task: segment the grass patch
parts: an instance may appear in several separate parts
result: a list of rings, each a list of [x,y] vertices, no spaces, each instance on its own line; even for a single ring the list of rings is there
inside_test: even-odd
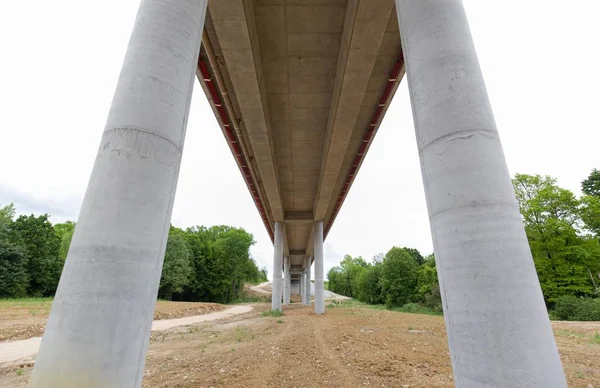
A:
[[[352,299],[338,301],[337,300],[333,300],[326,306],[332,308],[362,308],[381,309],[385,309],[385,305],[372,305]]]
[[[284,321],[280,319],[281,320],[277,320],[277,323],[283,323]]]
[[[263,317],[279,317],[283,316],[283,312],[279,310],[268,310],[261,313],[262,318]]]
[[[393,308],[390,310],[394,311],[408,313],[421,314],[439,316],[443,315],[442,312],[436,311],[429,308],[416,303],[408,303],[401,307],[397,308]]]
[[[260,303],[271,302],[271,297],[268,295],[250,295],[246,293],[245,292],[242,296],[230,302],[229,304],[250,303]]]
[[[579,339],[581,339],[585,337],[585,335],[580,333],[576,333],[568,330],[562,330],[558,331],[558,334],[562,336],[574,338]]]
[[[596,344],[600,345],[600,335],[597,330],[595,334],[592,338],[592,342],[595,344]]]
[[[333,301],[326,306],[329,308],[365,308],[383,310],[387,309],[388,310],[396,312],[413,313],[418,314],[435,315],[442,316],[442,312],[437,311],[421,305],[416,303],[410,303],[403,306],[402,307],[386,308],[386,306],[382,304],[378,304],[372,305],[352,299],[340,301],[332,300]]]
[[[33,297],[29,298],[4,299],[0,299],[0,308],[8,308],[21,306],[26,307],[44,307],[48,306],[52,303],[53,299],[52,297],[40,297],[38,298]]]

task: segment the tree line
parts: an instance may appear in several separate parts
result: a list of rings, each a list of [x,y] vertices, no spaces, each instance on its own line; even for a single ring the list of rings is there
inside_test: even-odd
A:
[[[252,235],[243,229],[229,226],[217,226],[209,227],[199,226],[183,229],[171,226],[167,243],[158,296],[167,299],[229,303],[241,298],[244,294],[244,285],[249,282],[256,283],[267,280],[267,272],[265,268],[259,269],[250,254],[250,248],[255,242]],[[49,297],[55,294],[76,224],[70,221],[53,225],[49,220],[49,215],[23,215],[16,217],[16,210],[14,204],[0,206],[0,297]]]
[[[516,174],[513,184],[528,240],[545,301],[552,314],[559,319],[600,320],[600,172],[595,168],[581,184],[583,195],[579,198],[569,190],[559,187],[556,180],[549,176]],[[379,254],[370,262],[347,255],[338,266],[331,269],[328,274],[330,291],[350,296],[370,304],[384,304],[391,308],[414,307],[414,303],[435,311],[442,311],[434,255],[424,257],[415,249],[394,247],[385,254]]]

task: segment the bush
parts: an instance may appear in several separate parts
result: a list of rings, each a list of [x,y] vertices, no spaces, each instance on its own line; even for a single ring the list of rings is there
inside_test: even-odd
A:
[[[421,305],[417,303],[408,303],[402,306],[403,307],[393,309],[393,311],[397,311],[401,312],[419,314],[438,315],[442,315],[441,311],[437,311],[427,307]]]
[[[560,320],[581,321],[600,321],[600,299],[584,298],[580,298],[570,295],[565,295],[558,298],[557,299],[554,310],[552,312],[555,317]]]

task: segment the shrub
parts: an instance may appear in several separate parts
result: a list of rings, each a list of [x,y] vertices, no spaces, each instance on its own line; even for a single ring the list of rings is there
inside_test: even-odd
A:
[[[408,303],[399,308],[394,308],[393,311],[396,311],[408,313],[422,314],[435,315],[441,315],[441,311],[437,311],[421,305],[417,303]]]
[[[579,302],[579,298],[572,295],[564,295],[557,299],[553,313],[556,318],[560,320],[570,320],[575,314],[576,310],[576,306]]]
[[[600,299],[584,298],[580,298],[570,295],[565,295],[558,298],[557,299],[554,310],[552,312],[556,318],[562,320],[585,321],[600,321]]]

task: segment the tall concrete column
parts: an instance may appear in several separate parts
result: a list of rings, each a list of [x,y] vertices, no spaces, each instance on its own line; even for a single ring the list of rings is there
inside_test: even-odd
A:
[[[30,387],[137,387],[141,385],[154,310],[178,177],[207,4],[206,0],[169,1],[163,0],[142,0],[139,9],[93,169],[90,178],[69,252],[53,304],[30,383]]]
[[[314,249],[315,281],[315,313],[322,314],[325,312],[324,295],[324,268],[323,245],[323,221],[315,222],[314,231],[314,243],[313,245]]]
[[[290,268],[290,264],[289,257],[284,257],[284,285],[283,304],[285,305],[290,305],[291,289]]]
[[[311,305],[312,292],[311,291],[312,287],[311,278],[311,257],[306,257],[307,263],[305,273],[305,304],[307,305]]]
[[[304,304],[304,273],[302,273],[299,280],[300,284],[299,285],[300,287],[301,303]]]
[[[461,0],[396,0],[398,15],[426,196],[455,382],[457,387],[566,387],[566,382],[517,204],[499,137]]]
[[[282,271],[283,249],[283,224],[280,222],[275,222],[274,241],[274,251],[273,272],[272,295],[272,310],[282,310],[282,294],[283,290],[282,285]]]

